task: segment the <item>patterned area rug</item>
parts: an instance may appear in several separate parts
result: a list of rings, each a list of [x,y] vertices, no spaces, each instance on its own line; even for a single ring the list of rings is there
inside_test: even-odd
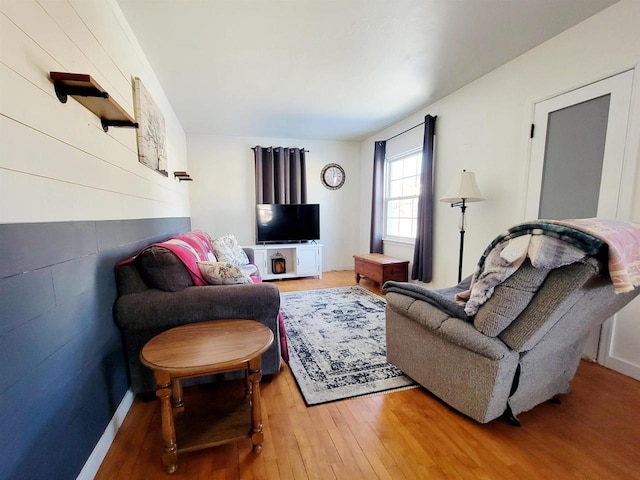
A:
[[[285,293],[281,293],[281,310],[284,317],[289,347],[289,365],[308,406],[359,396],[405,388],[414,385],[413,381],[392,365],[386,362],[385,318],[384,311],[386,303],[384,299],[358,286]]]

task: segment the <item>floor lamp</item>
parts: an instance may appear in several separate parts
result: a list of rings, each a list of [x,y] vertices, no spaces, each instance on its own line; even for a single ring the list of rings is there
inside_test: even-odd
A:
[[[465,228],[466,228],[465,214],[467,206],[466,203],[473,202],[483,201],[484,198],[477,185],[474,172],[468,172],[465,170],[457,174],[445,195],[440,201],[444,202],[451,203],[451,207],[461,207],[461,216],[459,225],[460,235],[459,263],[458,272],[458,284],[462,279],[462,270]]]

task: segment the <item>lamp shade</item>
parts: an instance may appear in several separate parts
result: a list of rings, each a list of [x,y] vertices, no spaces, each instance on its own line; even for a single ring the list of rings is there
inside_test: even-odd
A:
[[[444,196],[439,200],[443,202],[454,203],[464,200],[467,202],[476,202],[485,200],[477,185],[474,172],[468,172],[465,170],[456,174],[452,183]]]

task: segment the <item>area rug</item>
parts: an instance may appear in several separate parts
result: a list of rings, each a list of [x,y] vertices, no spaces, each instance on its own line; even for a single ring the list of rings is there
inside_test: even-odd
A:
[[[384,299],[358,286],[283,293],[281,295],[281,309],[286,327],[289,349],[289,365],[304,399],[308,406],[359,396],[374,394],[413,386],[414,382],[386,360],[385,317],[384,311],[386,303]]]

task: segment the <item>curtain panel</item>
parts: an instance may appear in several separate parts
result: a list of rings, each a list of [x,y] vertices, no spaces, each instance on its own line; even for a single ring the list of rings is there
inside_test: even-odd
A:
[[[425,126],[423,142],[421,178],[420,183],[420,194],[418,202],[417,223],[417,229],[411,278],[423,282],[430,282],[432,278],[433,258],[433,220],[434,200],[433,196],[434,190],[434,145],[436,117],[428,115],[425,118]]]
[[[305,148],[264,147],[254,146],[255,180],[256,204],[294,204],[307,203],[306,167]]]
[[[384,178],[386,147],[386,141],[376,141],[374,150],[373,180],[370,242],[370,253],[383,253],[383,244],[382,240],[383,236],[384,194]]]

